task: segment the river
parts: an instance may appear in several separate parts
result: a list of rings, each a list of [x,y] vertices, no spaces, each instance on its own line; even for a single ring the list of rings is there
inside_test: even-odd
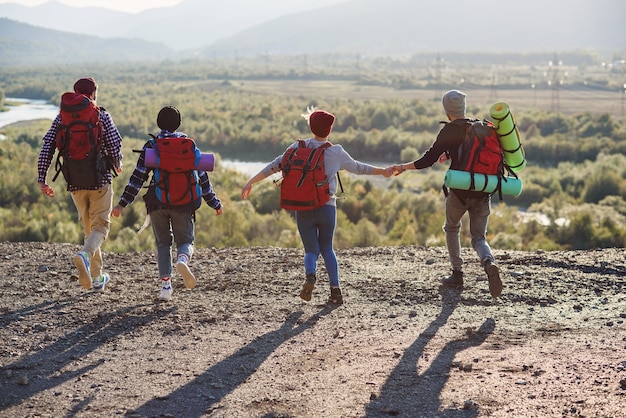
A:
[[[44,100],[34,100],[19,98],[11,98],[7,97],[4,102],[11,103],[19,103],[16,105],[7,105],[8,110],[0,113],[0,129],[17,122],[41,119],[48,119],[52,122],[59,112],[58,106],[49,103]],[[248,162],[232,160],[221,160],[221,164],[226,168],[234,169],[244,174],[251,176],[255,174],[267,164],[267,162]],[[4,139],[4,135],[0,134],[0,139]]]
[[[6,97],[5,102],[21,103],[20,104],[12,106],[7,105],[8,111],[0,112],[0,129],[11,124],[22,121],[41,119],[48,119],[51,121],[55,118],[58,113],[59,109],[57,105],[53,105],[43,100],[33,100],[17,98],[10,98]]]
[[[8,106],[9,111],[0,112],[0,129],[6,126],[17,122],[24,121],[42,119],[49,119],[51,122],[57,115],[59,110],[57,105],[51,104],[43,100],[34,100],[19,98],[11,98],[7,97],[4,102],[10,102],[19,103],[18,105]],[[248,176],[252,176],[258,173],[268,162],[253,162],[222,159],[220,164],[225,168],[233,169]],[[388,180],[378,176],[372,176],[369,180],[382,187],[387,186]],[[386,166],[386,163],[373,163],[382,166]],[[277,173],[271,179],[280,177]],[[0,140],[4,139],[4,135],[0,134]]]

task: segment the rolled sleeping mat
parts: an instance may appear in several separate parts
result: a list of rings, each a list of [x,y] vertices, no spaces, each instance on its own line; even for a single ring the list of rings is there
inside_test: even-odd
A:
[[[208,172],[212,172],[214,168],[215,161],[213,153],[201,153],[197,164],[195,167],[196,169]],[[145,148],[145,163],[146,167],[152,167],[150,168],[158,167],[158,159],[157,154],[155,149],[151,148]]]
[[[506,164],[510,167],[513,172],[520,172],[525,168],[526,164],[525,153],[521,144],[519,132],[509,107],[505,102],[498,102],[491,106],[490,111],[491,116],[494,121],[494,126],[498,135],[501,146],[504,152],[504,157]]]
[[[448,170],[445,175],[444,182],[447,187],[464,190],[471,190],[471,179],[472,173],[458,170]],[[495,192],[498,186],[498,176],[494,175],[487,175],[478,173],[474,173],[474,190],[479,191],[483,191],[489,193]],[[503,194],[517,196],[521,195],[522,187],[522,180],[516,177],[504,176],[501,182],[501,190]]]

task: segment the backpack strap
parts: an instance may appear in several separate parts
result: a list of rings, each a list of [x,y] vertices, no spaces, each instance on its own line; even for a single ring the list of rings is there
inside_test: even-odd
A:
[[[304,181],[307,175],[311,168],[311,167],[315,167],[318,163],[320,159],[323,152],[332,145],[330,142],[326,142],[311,153],[304,166],[302,172],[300,179],[297,183],[297,187],[300,187]],[[302,145],[306,146],[303,140],[298,140],[301,141]]]
[[[344,190],[339,173],[339,170],[336,175],[337,177],[338,183],[340,187],[342,195],[343,193],[344,195]]]
[[[291,148],[285,152],[288,152],[287,159],[284,165],[281,166],[281,168],[285,174],[285,175],[289,172],[291,165],[291,163],[295,153],[295,148]],[[305,148],[306,144],[304,140],[300,139],[298,139],[298,148]]]

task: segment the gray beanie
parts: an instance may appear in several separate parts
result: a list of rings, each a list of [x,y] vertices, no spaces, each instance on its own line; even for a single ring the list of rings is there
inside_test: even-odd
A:
[[[446,113],[447,114],[454,117],[461,118],[465,117],[465,111],[466,105],[465,100],[466,96],[463,92],[456,90],[450,90],[443,95],[442,100],[443,106]]]

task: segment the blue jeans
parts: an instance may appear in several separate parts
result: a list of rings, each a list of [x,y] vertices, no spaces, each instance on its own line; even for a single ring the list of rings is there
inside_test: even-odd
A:
[[[296,218],[297,226],[305,249],[304,264],[306,274],[316,273],[318,257],[322,255],[329,278],[330,287],[339,287],[338,264],[333,247],[334,233],[336,225],[336,207],[331,205],[326,205],[317,209],[306,211],[296,211]]]
[[[487,196],[483,198],[469,198],[462,200],[455,193],[451,191],[446,198],[446,221],[443,229],[446,233],[446,242],[449,254],[449,257],[453,270],[462,271],[462,265],[460,235],[461,219],[465,212],[469,213],[471,244],[478,256],[480,261],[483,265],[486,260],[494,261],[491,249],[486,240],[486,232],[491,206],[491,198]]]
[[[151,222],[157,248],[157,263],[160,278],[171,277],[172,273],[172,256],[171,251],[173,239],[176,244],[177,256],[185,254],[191,259],[194,248],[195,221],[193,212],[183,212],[171,209],[159,209],[150,212]]]

